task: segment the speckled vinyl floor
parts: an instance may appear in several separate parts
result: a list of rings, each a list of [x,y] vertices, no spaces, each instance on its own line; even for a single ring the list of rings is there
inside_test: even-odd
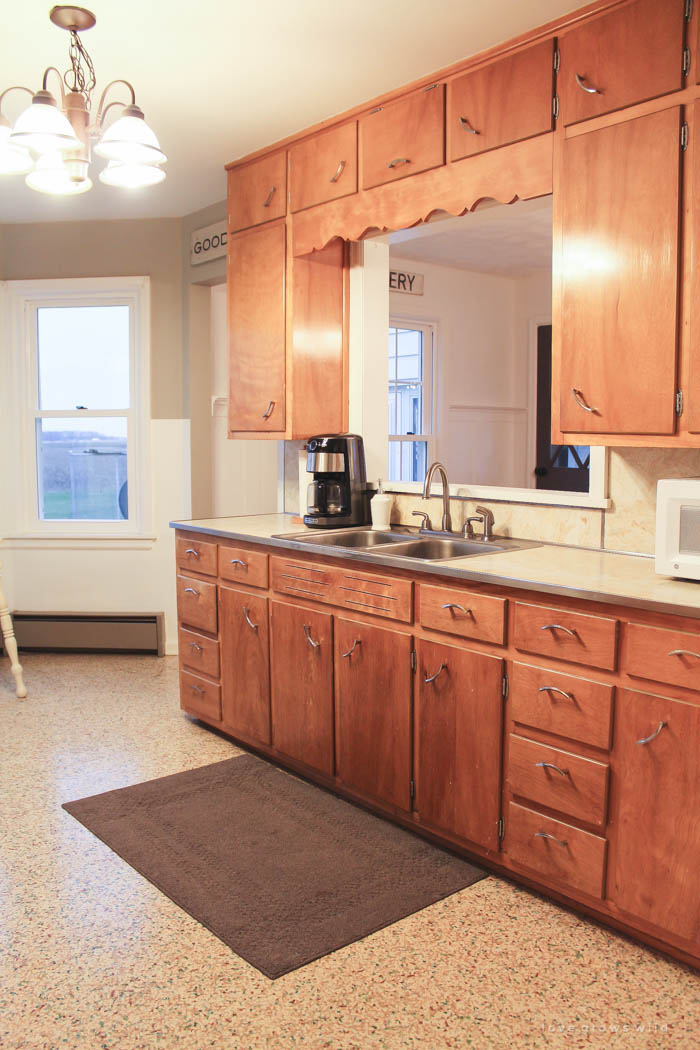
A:
[[[59,807],[62,802],[236,755],[235,746],[187,719],[178,709],[176,661],[172,658],[64,655],[23,655],[29,701],[16,702],[6,661],[0,662],[0,910],[0,1046],[7,1050],[81,1048],[92,1050],[259,1050],[366,1050],[404,1048],[617,1048],[700,1047],[700,975],[494,877],[272,983],[243,961],[129,867]]]

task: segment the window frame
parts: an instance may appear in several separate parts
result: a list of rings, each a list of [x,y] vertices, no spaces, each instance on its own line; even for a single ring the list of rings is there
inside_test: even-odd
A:
[[[436,406],[435,400],[438,342],[437,322],[424,319],[414,319],[394,313],[389,318],[388,330],[397,329],[423,332],[423,378],[422,382],[423,398],[423,432],[419,434],[396,434],[388,433],[388,457],[386,467],[387,485],[416,484],[418,482],[408,482],[392,481],[389,477],[392,443],[426,442],[426,456],[428,464],[434,459]],[[387,397],[389,393],[390,378],[387,384]]]
[[[20,506],[15,510],[16,536],[23,537],[67,539],[119,539],[152,537],[150,457],[150,281],[147,276],[130,277],[50,279],[9,281],[4,284],[8,301],[10,364],[10,390],[15,392],[15,404],[11,432],[19,436],[16,459],[17,481],[15,492],[20,496]],[[121,520],[87,519],[42,519],[39,515],[37,420],[43,418],[67,418],[77,414],[69,410],[41,410],[39,406],[38,375],[37,310],[48,307],[114,306],[125,305],[130,308],[130,404],[128,409],[102,409],[80,410],[79,418],[112,416],[127,419],[127,476],[129,496],[129,518]]]

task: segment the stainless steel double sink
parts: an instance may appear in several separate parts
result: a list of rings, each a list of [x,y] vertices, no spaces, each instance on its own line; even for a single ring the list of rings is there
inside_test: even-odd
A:
[[[365,527],[358,528],[279,535],[274,538],[304,543],[316,549],[328,548],[426,561],[439,561],[479,555],[493,554],[540,546],[535,542],[499,537],[492,541],[463,538],[457,535],[440,532],[418,532],[400,528],[387,531],[377,531]]]

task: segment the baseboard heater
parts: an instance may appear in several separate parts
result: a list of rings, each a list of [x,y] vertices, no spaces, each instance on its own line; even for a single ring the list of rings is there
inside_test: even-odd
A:
[[[18,611],[12,613],[16,639],[20,650],[49,651],[147,653],[162,656],[164,652],[164,614],[51,613]]]

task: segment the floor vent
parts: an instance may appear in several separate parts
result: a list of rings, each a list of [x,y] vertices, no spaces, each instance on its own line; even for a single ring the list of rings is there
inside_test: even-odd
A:
[[[12,614],[17,642],[20,650],[49,651],[148,653],[162,656],[164,652],[164,614],[43,613],[18,611]]]

